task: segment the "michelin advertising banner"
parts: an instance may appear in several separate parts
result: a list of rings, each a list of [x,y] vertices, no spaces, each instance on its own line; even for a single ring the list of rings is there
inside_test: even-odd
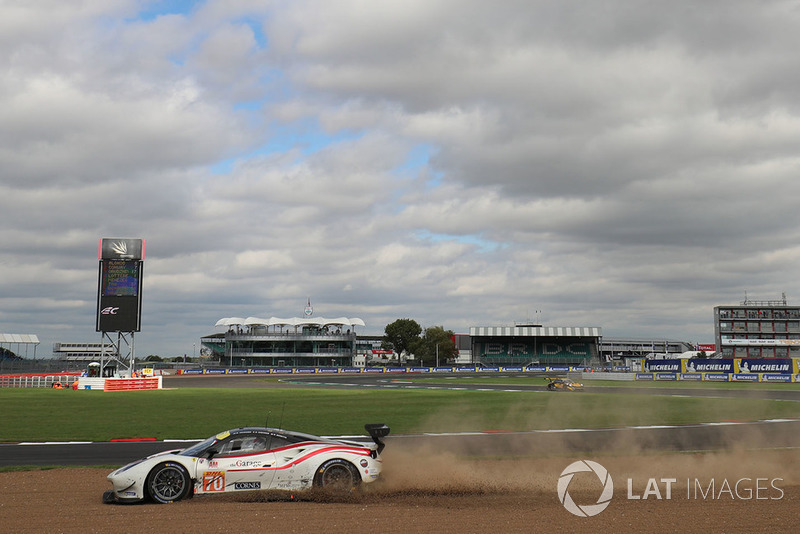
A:
[[[787,374],[798,374],[798,359],[758,358],[743,358],[741,359],[736,359],[736,373],[754,373]]]
[[[736,373],[734,359],[690,359],[686,360],[682,360],[682,373],[703,373],[707,372],[720,373]]]
[[[798,374],[798,364],[800,360],[796,359],[766,358],[725,358],[721,359],[683,359],[661,360],[645,360],[645,371],[651,373],[710,373],[733,374],[760,374],[764,373],[775,374]]]

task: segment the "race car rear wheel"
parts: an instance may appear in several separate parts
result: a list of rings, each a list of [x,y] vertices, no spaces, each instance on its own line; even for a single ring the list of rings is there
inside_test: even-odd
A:
[[[148,494],[152,500],[158,503],[169,503],[178,501],[190,494],[191,485],[189,474],[183,466],[177,463],[171,462],[166,462],[158,465],[147,475],[146,488]]]
[[[314,478],[314,485],[320,487],[337,492],[348,492],[354,490],[361,483],[361,478],[359,474],[351,463],[342,459],[333,459],[324,463],[318,468]]]

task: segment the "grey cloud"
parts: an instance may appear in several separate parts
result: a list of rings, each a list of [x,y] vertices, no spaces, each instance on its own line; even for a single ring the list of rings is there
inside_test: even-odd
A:
[[[46,340],[77,341],[93,339],[97,238],[123,235],[146,238],[144,328],[136,343],[140,351],[170,356],[189,352],[220,316],[299,313],[309,295],[320,313],[363,316],[373,334],[400,316],[465,332],[470,325],[513,323],[540,309],[546,323],[604,326],[607,335],[663,336],[709,342],[712,306],[740,300],[744,289],[768,297],[800,294],[794,273],[798,261],[796,193],[798,118],[797,11],[784,2],[718,2],[318,2],[206,2],[188,13],[134,21],[137,5],[91,2],[67,11],[58,5],[18,8],[0,23],[0,239],[0,313],[4,331],[32,330]]]

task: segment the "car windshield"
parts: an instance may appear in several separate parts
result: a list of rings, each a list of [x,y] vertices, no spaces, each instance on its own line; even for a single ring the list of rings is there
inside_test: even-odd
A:
[[[195,457],[200,455],[207,449],[211,446],[218,441],[217,434],[204,440],[192,446],[185,449],[178,453],[179,454],[185,456],[193,456]]]
[[[267,443],[270,449],[294,443],[299,443],[307,441],[320,441],[332,443],[338,443],[337,441],[299,432],[283,431],[278,431],[271,429],[262,429],[268,431],[268,439]],[[185,456],[197,457],[202,456],[205,452],[216,444],[225,440],[231,436],[231,431],[225,431],[210,437],[192,446],[182,450],[178,454]]]

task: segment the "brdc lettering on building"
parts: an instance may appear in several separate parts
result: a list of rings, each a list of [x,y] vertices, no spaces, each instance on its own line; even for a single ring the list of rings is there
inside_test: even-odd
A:
[[[785,494],[782,486],[783,478],[743,478],[733,480],[712,478],[708,479],[690,478],[680,480],[676,478],[650,478],[644,483],[631,478],[627,478],[627,499],[632,500],[669,500],[684,495],[689,500],[740,500],[744,501],[755,500],[781,500]]]

